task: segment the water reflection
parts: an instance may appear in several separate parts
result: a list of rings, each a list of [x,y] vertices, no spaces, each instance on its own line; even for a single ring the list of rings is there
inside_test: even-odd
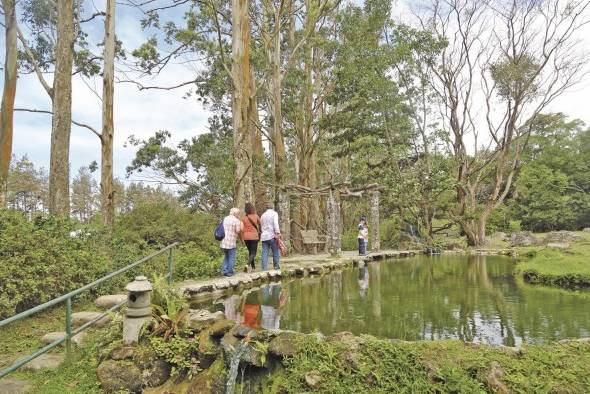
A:
[[[222,308],[228,317],[253,328],[288,329],[306,332],[319,331],[326,334],[342,331],[408,340],[453,338],[471,342],[482,342],[512,346],[527,342],[545,342],[566,338],[590,336],[590,293],[565,291],[525,285],[516,280],[512,273],[514,263],[507,258],[499,257],[473,256],[466,257],[448,256],[433,257],[422,256],[407,260],[371,264],[357,270],[338,271],[325,276],[286,281],[279,285],[269,285],[240,296],[236,295],[220,300]]]
[[[265,286],[258,291],[247,293],[242,296],[234,295],[228,297],[221,301],[226,317],[240,323],[255,329],[262,328],[271,330],[280,328],[280,324],[281,310],[285,303],[285,292],[280,284],[274,284]]]

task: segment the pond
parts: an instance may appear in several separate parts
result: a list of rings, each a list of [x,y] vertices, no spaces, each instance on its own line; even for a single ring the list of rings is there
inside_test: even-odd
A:
[[[294,330],[307,333],[317,331],[326,335],[347,330],[356,335],[369,334],[379,337],[407,340],[459,339],[464,341],[517,346],[523,343],[544,343],[562,339],[590,336],[590,292],[576,292],[526,285],[513,274],[515,263],[507,257],[493,256],[419,256],[407,259],[369,263],[366,267],[334,271],[323,276],[292,279],[212,300],[194,306],[224,311],[227,317],[255,328]]]

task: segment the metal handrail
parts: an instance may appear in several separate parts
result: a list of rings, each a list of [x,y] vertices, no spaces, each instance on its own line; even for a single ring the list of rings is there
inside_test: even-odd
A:
[[[71,353],[71,338],[83,331],[112,312],[116,310],[126,303],[126,301],[118,304],[112,307],[108,310],[75,330],[72,330],[72,298],[112,278],[128,271],[147,261],[168,251],[168,272],[166,276],[169,283],[172,283],[173,277],[173,266],[172,251],[174,247],[178,245],[178,241],[162,249],[109,274],[93,282],[73,291],[1,321],[0,322],[0,327],[25,318],[65,301],[66,305],[66,336],[49,344],[30,355],[16,361],[9,367],[0,371],[0,378],[5,376],[50,350],[66,342],[66,354]]]

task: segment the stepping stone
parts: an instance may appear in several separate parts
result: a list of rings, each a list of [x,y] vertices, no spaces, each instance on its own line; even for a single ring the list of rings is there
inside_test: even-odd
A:
[[[72,314],[72,323],[74,327],[79,327],[94,319],[99,317],[103,312],[78,312]],[[95,322],[92,326],[102,327],[109,323],[111,319],[109,316],[104,316],[103,318]]]
[[[52,332],[44,335],[41,339],[41,341],[45,344],[49,344],[54,342],[63,338],[65,338],[66,334],[65,332]],[[81,346],[84,340],[85,334],[86,333],[82,332],[72,337],[72,341],[75,345],[80,346]],[[65,345],[65,341],[64,343],[61,345]]]
[[[0,380],[0,394],[24,394],[30,392],[32,388],[32,386],[29,382],[22,380],[14,378],[4,378]]]
[[[226,289],[230,287],[230,284],[228,280],[226,279],[219,279],[214,282],[215,288],[219,290],[224,289]]]
[[[21,367],[25,370],[33,371],[46,370],[54,370],[58,368],[64,360],[64,356],[60,354],[43,354],[30,362]]]
[[[100,308],[109,309],[127,300],[127,294],[117,294],[115,295],[106,295],[98,297],[95,301],[95,305]]]

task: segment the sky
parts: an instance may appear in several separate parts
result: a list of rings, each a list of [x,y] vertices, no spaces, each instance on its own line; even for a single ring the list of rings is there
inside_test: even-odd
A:
[[[115,135],[114,166],[115,176],[124,179],[126,166],[130,164],[135,152],[134,147],[123,147],[130,134],[140,138],[147,138],[160,129],[172,132],[174,143],[206,132],[209,113],[194,97],[184,98],[187,89],[171,90],[140,90],[132,84],[115,84]],[[38,167],[49,168],[51,115],[16,112],[14,119],[14,135],[13,152],[18,158],[26,154]],[[73,80],[73,120],[91,125],[99,131],[101,126],[101,102],[96,96],[77,75]],[[93,161],[100,162],[100,144],[98,138],[87,129],[72,126],[70,156],[72,178],[79,167],[88,165]],[[584,82],[555,101],[548,110],[555,112],[564,112],[572,118],[578,118],[590,125],[590,113],[588,106],[590,95],[590,76]],[[51,102],[34,74],[19,76],[15,107],[44,110],[51,110]],[[149,32],[143,32],[140,26],[141,15],[136,11],[124,9],[118,11],[116,34],[130,52],[149,38]],[[141,80],[145,85],[171,85],[194,78],[194,71],[183,65],[172,65],[156,78]],[[394,17],[404,20],[407,16],[407,9],[403,3],[396,2]],[[102,29],[101,23],[91,26],[90,35],[100,36]],[[4,53],[4,36],[0,35],[0,53]],[[95,1],[97,9],[104,9],[104,1]],[[582,43],[584,51],[589,48],[590,38]],[[100,94],[101,82],[98,78],[96,91]],[[1,73],[0,84],[3,85],[3,73]],[[51,82],[51,74],[47,78]]]

